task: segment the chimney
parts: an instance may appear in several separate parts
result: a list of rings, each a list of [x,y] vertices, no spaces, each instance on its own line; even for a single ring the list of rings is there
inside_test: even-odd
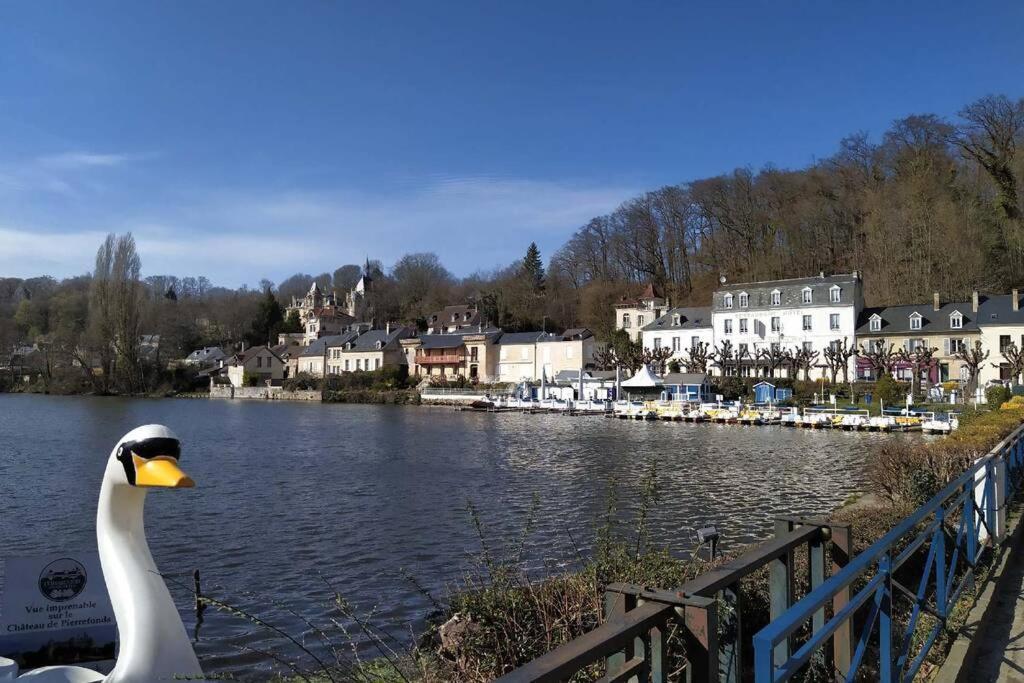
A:
[[[390,335],[391,327],[391,323],[389,322],[387,323],[386,324],[386,335]]]
[[[825,276],[824,270],[819,272],[819,277],[822,278],[826,277]]]
[[[978,291],[972,291],[972,312],[977,314],[979,307],[979,296]]]
[[[859,278],[859,273],[857,270],[853,270],[855,271],[852,271],[852,276],[854,280],[858,280]]]
[[[1011,290],[1012,306],[1012,310],[1016,313],[1019,309],[1019,289],[1015,288]]]
[[[941,307],[940,302],[940,296],[938,292],[934,292],[933,295],[933,311],[939,311]]]

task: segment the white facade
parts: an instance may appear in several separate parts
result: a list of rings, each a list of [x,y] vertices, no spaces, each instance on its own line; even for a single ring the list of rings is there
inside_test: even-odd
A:
[[[752,359],[759,350],[775,345],[781,350],[806,348],[819,354],[810,376],[814,379],[828,376],[824,363],[824,351],[831,344],[845,339],[848,346],[855,346],[858,315],[863,306],[862,283],[857,273],[851,274],[725,285],[713,294],[712,321],[714,344],[719,345],[725,340],[731,340],[734,356],[746,351]],[[855,375],[855,361],[851,358],[849,365],[850,376]]]
[[[644,348],[650,350],[661,348],[669,348],[672,352],[672,358],[682,363],[689,357],[689,350],[701,343],[707,344],[709,351],[713,348],[715,341],[710,308],[672,308],[642,329],[642,343]]]

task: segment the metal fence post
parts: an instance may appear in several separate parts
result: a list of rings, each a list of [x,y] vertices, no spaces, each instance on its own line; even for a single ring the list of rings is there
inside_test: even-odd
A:
[[[718,663],[719,659],[717,605],[711,605],[705,608],[687,606],[684,611],[686,654],[687,658],[686,683],[718,683],[719,679]]]
[[[727,614],[720,615],[721,630],[719,646],[719,670],[721,683],[740,683],[742,672],[742,627],[740,609],[740,586],[738,583],[723,589],[719,594],[717,602]]]
[[[629,611],[636,607],[636,596],[612,591],[605,591],[604,610],[606,621],[623,616]],[[631,640],[625,648],[606,657],[606,672],[615,672],[634,656],[635,641]]]
[[[935,547],[934,571],[936,578],[936,588],[935,599],[937,611],[940,617],[946,618],[948,609],[947,602],[946,567],[945,520],[946,510],[940,505],[935,512],[936,521],[938,525],[935,532],[933,540]]]
[[[879,680],[883,683],[894,683],[894,661],[892,649],[892,638],[893,632],[891,559],[888,553],[879,562],[879,571],[885,575],[881,586],[878,600],[879,608]]]
[[[851,621],[847,621],[837,627],[833,635],[833,665],[839,677],[845,679],[850,673],[851,660],[854,649],[854,633]],[[834,577],[852,560],[853,538],[852,526],[848,524],[834,524],[831,528],[831,554],[832,564],[831,573]],[[833,613],[839,612],[850,602],[851,590],[848,586],[837,591],[832,600]]]
[[[774,620],[783,614],[792,604],[793,591],[793,551],[788,551],[770,562],[770,619]],[[777,644],[774,650],[774,662],[776,666],[780,666],[788,660],[790,652],[790,639],[787,638]],[[779,536],[792,531],[794,523],[790,520],[780,519],[775,521],[775,535]]]

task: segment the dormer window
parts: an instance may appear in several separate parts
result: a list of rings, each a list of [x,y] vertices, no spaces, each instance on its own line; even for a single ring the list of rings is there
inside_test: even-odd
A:
[[[909,316],[910,326],[910,330],[920,330],[922,325],[922,317],[920,313],[914,312]]]
[[[869,321],[869,331],[876,332],[880,331],[882,319],[878,314],[873,314]]]
[[[729,309],[733,309],[733,298],[732,294],[726,294],[724,298],[724,308]]]
[[[749,297],[746,292],[742,292],[738,295],[739,301],[739,307],[743,308],[747,308],[749,303]]]
[[[471,314],[468,312],[467,311],[464,315],[464,319],[465,321],[469,321],[471,317]]]
[[[781,303],[781,294],[780,290],[776,289],[771,292],[771,296],[770,300],[772,306],[779,306]]]
[[[380,340],[379,339],[376,343],[376,347],[379,351],[380,350],[383,348],[383,342]]]
[[[950,329],[962,329],[963,321],[963,317],[961,313],[955,310],[950,316]]]
[[[806,287],[802,289],[802,303],[809,304],[813,302],[812,295],[812,291],[810,287]]]
[[[674,314],[672,318],[672,325],[675,326],[679,326],[681,323],[681,316],[678,314]]]
[[[841,289],[838,285],[834,285],[829,289],[830,295],[830,303],[840,303],[841,299]]]
[[[452,317],[452,322],[457,322],[458,320],[458,314],[453,314]]]

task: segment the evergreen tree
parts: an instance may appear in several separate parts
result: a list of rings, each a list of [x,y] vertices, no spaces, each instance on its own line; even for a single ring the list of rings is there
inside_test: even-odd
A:
[[[545,273],[539,250],[535,242],[531,242],[523,262],[523,270],[527,277],[535,292],[543,291],[545,284]]]
[[[283,309],[271,289],[267,288],[263,299],[259,302],[255,319],[253,320],[251,332],[248,336],[250,345],[274,344],[274,340],[284,321]]]

